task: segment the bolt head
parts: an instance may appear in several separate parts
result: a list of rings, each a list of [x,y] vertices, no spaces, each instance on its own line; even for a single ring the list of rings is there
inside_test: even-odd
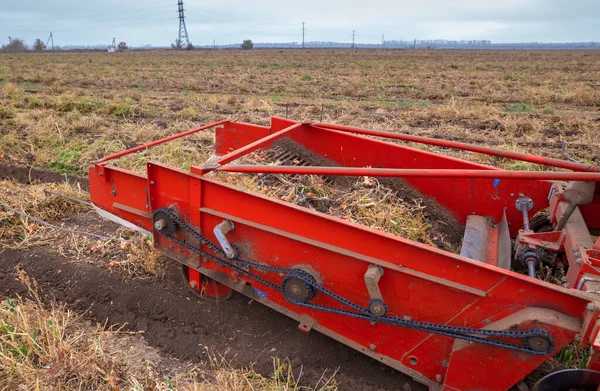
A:
[[[593,312],[594,312],[596,308],[594,304],[592,303],[588,303],[587,308],[588,311]]]

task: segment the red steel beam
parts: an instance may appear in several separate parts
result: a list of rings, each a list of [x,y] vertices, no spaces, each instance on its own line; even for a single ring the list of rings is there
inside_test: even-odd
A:
[[[590,172],[558,172],[536,171],[486,170],[452,169],[411,169],[377,168],[332,167],[312,166],[277,166],[236,165],[216,168],[219,171],[249,173],[256,173],[302,175],[349,176],[397,177],[445,178],[479,178],[502,179],[523,179],[592,181],[600,181],[600,173]]]
[[[572,170],[583,172],[600,172],[600,167],[540,156],[509,151],[494,148],[479,146],[447,140],[443,140],[405,134],[363,129],[359,128],[321,123],[316,123],[312,126],[322,129],[330,129],[358,134],[374,136],[405,141],[437,146],[474,152],[505,158]]]
[[[109,155],[93,163],[98,164],[121,157],[128,154],[136,152],[167,142],[183,137],[187,136],[194,133],[221,125],[231,121],[228,120],[223,120],[217,122],[194,129],[158,140],[142,145],[126,150]]]
[[[304,123],[297,123],[261,139],[260,139],[243,147],[233,151],[223,156],[215,162],[218,165],[224,165],[239,158],[260,148],[270,143],[287,135],[293,130],[305,125]]]

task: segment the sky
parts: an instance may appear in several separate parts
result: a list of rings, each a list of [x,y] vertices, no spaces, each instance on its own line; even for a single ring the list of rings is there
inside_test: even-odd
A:
[[[381,43],[383,33],[385,40],[439,39],[458,40],[485,39],[496,43],[511,42],[581,42],[600,41],[600,0],[362,0],[184,0],[187,29],[191,42],[196,45],[239,43],[244,39],[251,39],[255,42],[302,42],[302,22],[306,22],[306,41],[324,41],[351,42],[354,29],[357,43]],[[166,46],[174,42],[178,32],[177,0],[54,0],[0,0],[0,43],[8,43],[8,36],[23,38],[30,46],[37,37],[45,41],[52,30],[56,46],[109,44],[113,37],[132,46]]]

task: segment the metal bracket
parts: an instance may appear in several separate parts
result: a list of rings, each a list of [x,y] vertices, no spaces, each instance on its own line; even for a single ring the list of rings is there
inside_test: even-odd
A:
[[[234,223],[228,220],[223,220],[223,222],[219,224],[215,227],[213,231],[218,241],[226,256],[231,259],[235,258],[237,255],[235,249],[231,245],[227,239],[226,234],[232,231],[235,227]]]
[[[384,273],[384,269],[381,266],[370,264],[364,276],[364,280],[371,299],[376,299],[383,300],[380,290],[378,286],[378,282]]]

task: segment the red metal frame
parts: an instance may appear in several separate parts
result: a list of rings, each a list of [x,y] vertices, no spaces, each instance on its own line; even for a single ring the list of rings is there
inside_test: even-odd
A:
[[[226,236],[247,259],[277,267],[301,267],[314,273],[325,287],[364,306],[370,298],[363,277],[369,265],[377,265],[386,270],[378,284],[391,314],[426,322],[476,328],[523,330],[542,327],[552,335],[556,344],[553,354],[575,339],[598,346],[600,324],[596,296],[582,291],[594,280],[589,278],[578,288],[583,276],[600,276],[600,260],[592,242],[579,243],[580,234],[568,226],[559,234],[540,236],[520,232],[523,217],[514,207],[516,198],[523,193],[533,199],[535,206],[531,214],[546,207],[552,182],[539,179],[599,180],[597,168],[528,155],[519,157],[538,163],[574,169],[579,173],[526,173],[504,170],[370,138],[364,135],[401,139],[399,135],[324,124],[300,123],[273,117],[270,128],[228,121],[222,121],[200,129],[217,126],[216,153],[222,157],[217,164],[192,168],[187,172],[149,161],[146,177],[108,165],[107,160],[151,146],[147,145],[107,157],[90,167],[91,200],[97,207],[154,233],[155,246],[174,259],[211,278],[299,321],[301,330],[315,329],[413,377],[433,389],[456,390],[489,390],[508,389],[549,358],[388,325],[352,318],[295,305],[287,301],[280,292],[189,251],[153,230],[151,213],[160,208],[173,207],[180,217],[215,244],[213,229],[225,219],[235,223],[235,229]],[[568,288],[559,287],[504,269],[235,187],[205,176],[211,170],[336,175],[402,176],[411,185],[449,210],[464,224],[468,215],[475,213],[498,223],[505,215],[512,234],[523,243],[564,251],[569,265]],[[336,163],[343,168],[292,167],[227,168],[226,164],[258,148],[268,148],[283,135]],[[590,209],[581,208],[582,217],[590,227],[598,227],[597,199]],[[551,194],[550,209],[555,221],[565,204],[558,189]],[[444,146],[510,157],[497,150],[452,143]],[[312,299],[316,304],[337,307],[341,305],[326,296],[318,295]],[[262,277],[277,285],[281,284],[281,276],[265,273]],[[192,239],[181,233],[180,240]],[[441,141],[425,139],[431,144]],[[593,359],[591,366],[600,365]]]

